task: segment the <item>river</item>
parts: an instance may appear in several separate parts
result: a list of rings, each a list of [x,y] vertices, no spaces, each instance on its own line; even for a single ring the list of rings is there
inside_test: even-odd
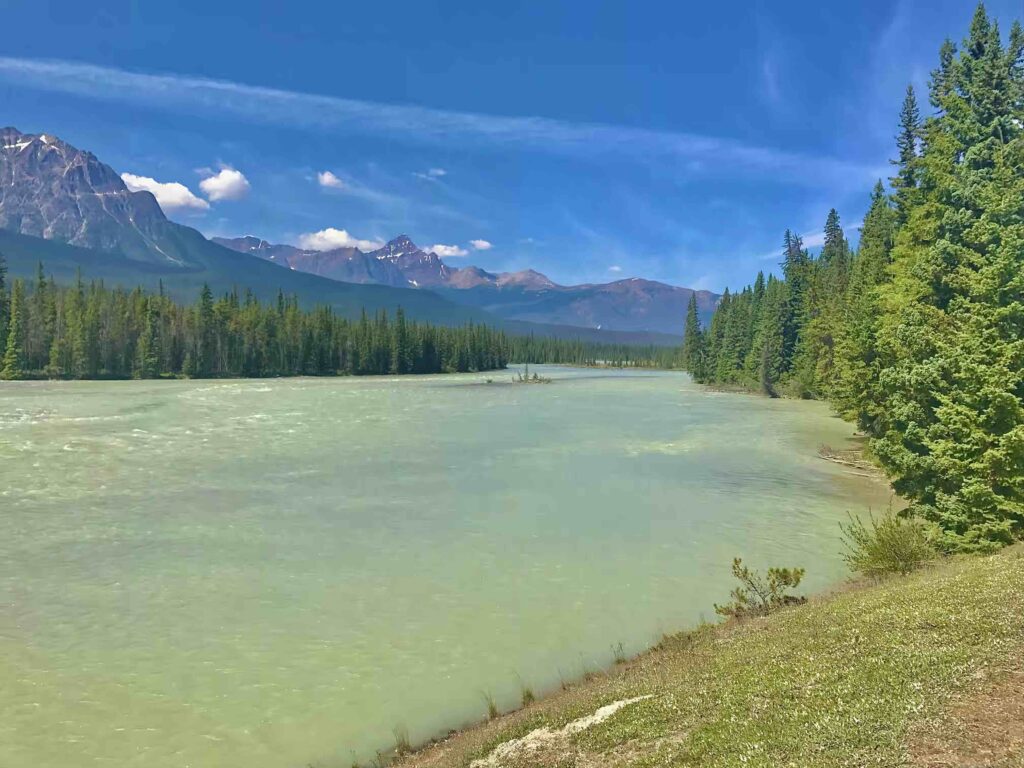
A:
[[[820,404],[706,392],[678,373],[547,369],[551,385],[512,385],[512,372],[455,376],[207,381],[0,383],[0,765],[40,768],[231,766],[282,768],[347,766],[391,742],[394,726],[406,727],[414,741],[483,715],[485,690],[506,707],[518,701],[520,679],[541,690],[612,662],[614,645],[636,653],[665,633],[714,616],[712,604],[729,596],[731,560],[807,567],[806,587],[812,591],[842,578],[838,521],[888,502],[887,487],[816,457],[820,443],[843,447],[853,431]]]

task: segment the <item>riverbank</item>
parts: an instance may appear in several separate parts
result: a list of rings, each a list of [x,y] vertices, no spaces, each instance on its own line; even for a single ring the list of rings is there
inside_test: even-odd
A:
[[[954,558],[914,574],[875,584],[852,584],[766,618],[708,626],[665,638],[656,648],[613,669],[567,687],[517,711],[464,730],[396,762],[405,768],[471,766],[491,768],[694,765],[707,766],[1020,765],[1024,755],[1019,725],[1024,714],[1024,622],[1024,545],[991,556]]]

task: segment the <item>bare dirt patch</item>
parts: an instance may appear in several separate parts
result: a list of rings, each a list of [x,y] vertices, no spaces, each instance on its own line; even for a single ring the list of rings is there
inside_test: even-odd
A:
[[[912,735],[909,745],[911,764],[919,768],[1024,768],[1024,659],[1019,658],[1014,668],[979,674],[979,680],[940,717],[918,727]]]

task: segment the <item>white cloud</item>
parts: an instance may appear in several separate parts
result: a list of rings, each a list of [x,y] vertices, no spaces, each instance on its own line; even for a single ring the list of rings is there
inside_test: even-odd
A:
[[[429,169],[425,172],[414,172],[413,175],[419,178],[429,181],[439,181],[440,178],[447,175],[447,171],[442,168],[435,167]]]
[[[611,152],[643,161],[662,163],[666,157],[681,160],[710,160],[704,172],[721,176],[758,174],[815,187],[830,186],[837,182],[859,187],[879,177],[876,166],[740,142],[730,138],[596,123],[575,122],[531,116],[500,116],[369,102],[240,84],[235,82],[176,75],[153,75],[68,61],[0,57],[0,80],[28,88],[116,102],[127,102],[171,111],[234,116],[241,119],[334,133],[343,132],[388,137],[443,146],[483,143],[492,146],[512,146],[604,160]]]
[[[242,172],[229,167],[224,167],[217,173],[202,180],[199,185],[204,194],[212,201],[229,200],[237,200],[246,196],[250,190],[250,184]]]
[[[480,251],[489,250],[493,247],[492,243],[486,240],[482,239],[475,239],[470,241],[470,244],[474,250]]]
[[[342,189],[346,186],[344,181],[330,171],[325,171],[317,173],[317,179],[320,186],[326,188]]]
[[[805,233],[802,237],[803,244],[805,248],[813,248],[823,246],[825,241],[825,233],[823,232]]]
[[[468,255],[468,251],[456,245],[451,245],[438,244],[430,246],[427,250],[428,252],[432,252],[441,257],[460,257]]]
[[[622,271],[622,267],[618,265],[613,265],[608,267],[608,271],[614,273],[621,273]]]
[[[139,191],[147,191],[153,194],[160,206],[165,212],[169,211],[186,209],[199,210],[209,210],[209,203],[193,194],[185,185],[177,182],[159,182],[151,178],[124,172],[121,177],[128,189],[134,192]]]
[[[356,238],[343,229],[329,227],[317,232],[303,234],[298,237],[298,246],[303,249],[319,251],[325,251],[345,247],[354,247],[364,251],[370,251],[375,250],[383,246],[383,242]]]

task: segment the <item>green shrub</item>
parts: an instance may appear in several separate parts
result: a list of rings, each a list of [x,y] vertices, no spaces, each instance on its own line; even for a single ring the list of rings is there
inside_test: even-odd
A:
[[[794,589],[799,586],[805,572],[803,568],[769,568],[766,577],[743,565],[741,558],[734,558],[732,566],[732,574],[742,583],[730,593],[733,601],[725,605],[713,605],[717,614],[730,617],[764,616],[783,606],[804,603],[807,598],[785,594],[790,589]]]
[[[878,519],[869,513],[868,523],[851,515],[849,524],[840,524],[846,549],[844,559],[853,571],[876,579],[886,575],[897,574],[905,575],[934,559],[938,553],[932,542],[926,525],[920,519],[900,517],[890,509]]]

